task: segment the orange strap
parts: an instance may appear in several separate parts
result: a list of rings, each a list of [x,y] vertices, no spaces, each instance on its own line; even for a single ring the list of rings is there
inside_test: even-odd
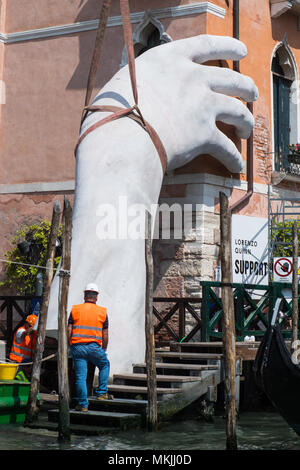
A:
[[[135,106],[128,108],[122,108],[114,106],[106,106],[89,106],[84,108],[85,111],[90,112],[111,112],[115,113],[99,121],[87,129],[80,137],[76,146],[75,151],[75,156],[78,147],[84,138],[90,133],[96,129],[107,123],[120,118],[126,116],[130,118],[139,124],[140,124],[143,129],[148,132],[158,153],[161,163],[164,174],[167,167],[167,155],[164,147],[158,135],[153,127],[146,121],[142,117]]]
[[[129,68],[131,83],[135,105],[129,108],[123,108],[115,106],[88,106],[95,83],[98,66],[100,59],[104,36],[110,9],[111,0],[103,0],[103,2],[100,14],[99,27],[97,33],[94,51],[89,76],[84,110],[83,111],[81,125],[89,112],[112,112],[113,114],[105,118],[88,128],[80,137],[75,149],[75,157],[77,152],[78,147],[82,141],[89,133],[107,123],[122,117],[129,117],[141,125],[145,131],[147,131],[158,153],[164,174],[167,167],[167,154],[160,138],[154,129],[143,117],[138,105],[138,96],[136,80],[135,59],[132,35],[132,29],[130,19],[130,13],[128,0],[120,0],[120,6],[123,24],[123,29]]]
[[[89,74],[86,95],[85,102],[85,106],[88,106],[95,83],[98,66],[100,61],[105,32],[108,19],[109,15],[111,0],[103,0],[102,7],[100,12],[99,25],[97,32],[92,60],[90,69]]]

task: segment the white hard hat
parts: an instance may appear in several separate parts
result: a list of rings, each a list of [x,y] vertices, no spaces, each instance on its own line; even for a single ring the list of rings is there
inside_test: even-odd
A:
[[[99,292],[98,286],[97,285],[93,283],[89,283],[89,285],[88,283],[85,289],[85,293],[87,291],[94,292],[98,294]]]

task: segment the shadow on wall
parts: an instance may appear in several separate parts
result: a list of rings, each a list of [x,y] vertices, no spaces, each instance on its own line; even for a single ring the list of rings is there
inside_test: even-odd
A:
[[[103,50],[99,68],[96,80],[95,88],[99,89],[118,71],[121,62],[124,43],[122,27],[107,28],[103,45]],[[95,42],[96,30],[79,33],[78,37],[79,43],[79,62],[67,86],[67,89],[85,89],[86,87]],[[74,21],[75,23],[98,19],[101,7],[98,0],[81,0],[78,7],[80,10]],[[154,9],[161,8],[161,1],[153,0],[151,2],[143,0],[130,2],[131,12],[142,12],[151,7]],[[111,5],[110,16],[120,16],[119,0],[113,0]],[[175,6],[181,4],[181,0],[169,0],[165,6]],[[173,18],[167,18],[163,20],[165,31]],[[137,25],[133,23],[133,31]],[[100,65],[105,63],[105,69]]]
[[[277,18],[273,18],[271,22],[272,33],[272,37],[275,41],[279,42],[283,42],[286,34],[286,40],[289,46],[299,50],[300,46],[299,41],[298,18],[297,16],[291,13],[286,13],[281,16]]]

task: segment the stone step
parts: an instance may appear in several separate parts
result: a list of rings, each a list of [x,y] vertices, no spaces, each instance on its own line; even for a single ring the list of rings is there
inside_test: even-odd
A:
[[[170,351],[173,352],[183,351],[190,352],[197,352],[201,353],[208,352],[208,351],[215,352],[215,350],[219,353],[220,353],[223,347],[223,343],[221,342],[181,342],[183,343],[175,342],[171,342],[170,345]]]
[[[181,346],[183,348],[195,347],[200,348],[208,348],[215,349],[213,348],[222,349],[224,344],[220,341],[215,341],[217,342],[210,341],[212,342],[181,342],[183,343],[175,342],[171,342],[170,345],[170,349],[173,350],[173,347]],[[247,348],[250,344],[250,346],[254,344],[256,346],[260,345],[260,341],[249,342],[243,341],[237,341],[235,346],[241,347],[246,346]]]
[[[103,425],[106,427],[116,427],[119,429],[124,431],[130,429],[139,429],[142,423],[140,414],[114,412],[100,411],[90,410],[86,412],[82,412],[70,409],[70,423],[73,424],[96,425],[100,426]],[[58,422],[59,416],[59,409],[48,410],[48,420],[51,422]]]
[[[174,388],[179,387],[181,388],[184,383],[191,382],[199,381],[202,379],[199,377],[186,376],[166,375],[156,375],[156,380],[157,386],[162,388],[169,387]],[[147,374],[135,373],[130,374],[115,374],[113,377],[113,384],[130,385],[139,385],[140,382],[147,383]]]
[[[70,423],[70,430],[71,434],[87,436],[88,435],[93,436],[104,435],[109,434],[110,435],[114,433],[120,432],[120,429],[116,427],[110,427],[102,425],[100,426],[94,425],[78,424]],[[39,415],[38,419],[32,423],[26,425],[26,427],[37,430],[40,429],[47,430],[55,432],[59,432],[58,426],[58,422],[52,422],[48,420],[48,416],[44,416]]]
[[[205,353],[185,352],[163,351],[161,352],[156,352],[156,360],[161,360],[165,363],[169,362],[176,363],[178,362],[183,363],[188,363],[191,361],[195,362],[199,364],[207,363],[207,361],[220,361],[223,356],[222,354],[210,353]]]
[[[199,353],[221,353],[223,349],[223,342],[190,342],[184,343],[170,343],[170,352]],[[236,355],[244,360],[254,360],[256,356],[260,342],[260,341],[251,342],[247,342],[236,342]]]
[[[148,391],[147,387],[139,386],[120,385],[116,384],[109,384],[108,387],[108,392],[112,394],[116,398],[127,398],[140,399],[147,398]],[[157,387],[157,400],[163,399],[167,395],[172,395],[176,394],[181,393],[181,388],[167,388]]]
[[[189,376],[200,376],[203,371],[218,369],[218,365],[199,364],[195,364],[171,363],[162,363],[156,362],[156,371],[161,375],[165,374],[168,375],[174,374],[172,375]],[[147,367],[145,363],[138,364],[133,364],[133,373],[146,373],[146,367]]]
[[[98,400],[94,396],[88,397],[89,403],[89,409],[92,410],[110,411],[117,412],[124,412],[136,414],[140,414],[144,415],[146,411],[147,405],[147,400],[138,400],[122,398],[115,398],[112,400]]]

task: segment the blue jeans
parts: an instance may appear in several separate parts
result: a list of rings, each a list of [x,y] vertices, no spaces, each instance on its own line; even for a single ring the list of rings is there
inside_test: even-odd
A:
[[[95,394],[98,396],[103,395],[107,393],[107,385],[109,376],[110,364],[105,351],[100,346],[98,343],[92,342],[93,343],[81,344],[74,344],[71,348],[74,364],[76,379],[75,384],[78,404],[82,407],[88,408],[87,391],[87,386],[86,382],[87,376],[88,362],[90,362],[99,368],[99,384]]]

